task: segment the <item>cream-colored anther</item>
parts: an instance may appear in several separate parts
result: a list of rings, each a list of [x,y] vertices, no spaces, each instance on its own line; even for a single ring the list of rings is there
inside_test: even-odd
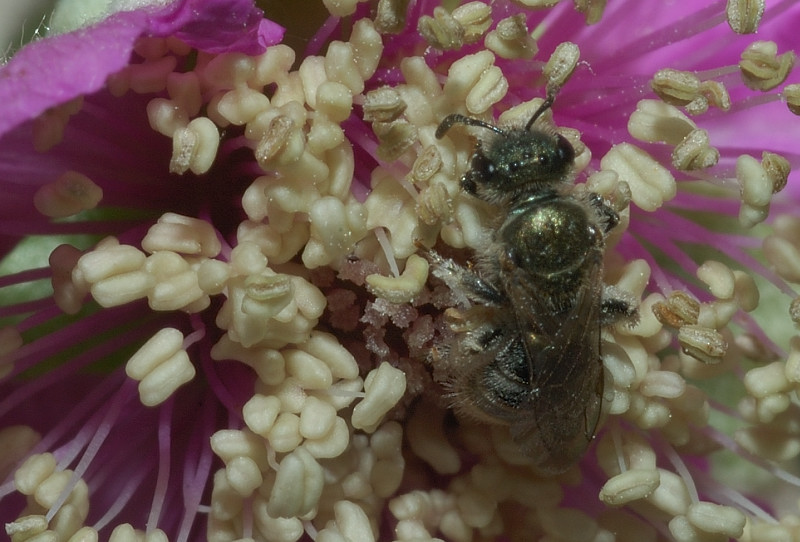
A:
[[[693,130],[673,149],[672,156],[672,165],[677,169],[685,171],[689,171],[709,168],[717,164],[720,156],[719,151],[715,148],[710,146],[710,141],[707,131],[703,130]]]
[[[427,281],[429,264],[425,259],[413,253],[407,260],[405,269],[399,277],[390,277],[378,274],[371,274],[366,277],[367,284],[371,292],[377,296],[396,304],[407,303],[411,301],[422,292]]]
[[[428,464],[439,474],[454,474],[458,472],[462,465],[458,452],[448,440],[443,430],[445,410],[437,409],[428,401],[423,400],[418,403],[406,426],[406,438],[414,455]]]
[[[224,289],[228,280],[231,275],[231,269],[229,264],[220,260],[206,259],[201,262],[197,269],[197,280],[199,288],[208,295],[213,295],[221,293]]]
[[[127,362],[125,368],[126,374],[131,378],[137,380],[141,380],[161,363],[182,350],[184,337],[180,331],[174,328],[163,328],[154,335],[131,356]]]
[[[345,17],[353,14],[359,1],[357,0],[323,0],[323,4],[332,16],[339,17]]]
[[[322,468],[308,451],[301,447],[286,455],[281,462],[271,492],[267,507],[269,514],[274,517],[294,517],[306,514],[315,508],[319,501],[324,484],[324,476]]]
[[[386,86],[369,91],[364,97],[363,110],[363,120],[369,122],[389,122],[399,118],[401,114],[405,111],[407,105],[395,88]]]
[[[358,377],[359,370],[358,365],[354,357],[346,348],[342,346],[334,335],[320,331],[314,330],[308,340],[297,347],[324,361],[328,366],[333,376],[338,379],[353,379]]]
[[[628,131],[636,139],[647,142],[663,142],[673,145],[677,145],[693,131],[697,129],[696,124],[677,108],[662,101],[656,100],[640,100],[637,104],[636,111],[631,114],[628,123]]]
[[[461,48],[464,43],[465,29],[446,9],[440,6],[435,6],[433,12],[433,17],[424,15],[419,18],[417,26],[417,30],[426,42],[432,47],[443,50],[453,50]]]
[[[764,207],[770,204],[773,193],[773,184],[767,172],[761,164],[754,158],[748,155],[741,155],[737,160],[736,169],[737,179],[741,186],[741,190],[742,200],[749,205],[756,207]]]
[[[230,256],[230,263],[233,274],[240,275],[258,275],[266,272],[267,266],[267,259],[261,251],[258,245],[251,241],[242,241],[232,249]]]
[[[712,80],[703,81],[700,86],[700,92],[709,104],[723,111],[728,111],[731,106],[731,100],[728,92],[724,84],[720,82]]]
[[[671,173],[643,150],[633,145],[626,143],[621,143],[613,147],[601,160],[601,169],[614,171],[618,174],[621,181],[625,181],[630,185],[632,196],[632,201],[641,208],[647,211],[653,211],[659,208],[662,204],[675,196],[677,189],[675,180]]]
[[[189,117],[194,117],[199,113],[203,103],[203,99],[201,93],[199,77],[195,71],[181,73],[175,72],[169,74],[167,80],[167,91],[170,98],[169,102],[182,111]],[[163,134],[171,137],[172,134]]]
[[[741,309],[747,312],[753,311],[758,307],[760,299],[760,293],[756,284],[752,276],[740,270],[734,270],[734,296],[737,303]]]
[[[296,449],[301,443],[303,438],[299,431],[299,416],[290,412],[282,412],[278,416],[267,436],[270,445],[277,453],[287,453]]]
[[[361,74],[358,67],[353,46],[351,44],[338,41],[333,41],[328,46],[327,52],[324,61],[325,72],[329,80],[340,83],[349,88],[354,95],[361,94],[364,89],[364,79]]]
[[[735,277],[733,272],[724,264],[718,261],[708,260],[699,267],[696,272],[697,277],[707,285],[711,293],[719,299],[729,299],[733,298],[735,291]]]
[[[375,28],[382,34],[394,34],[398,33],[405,27],[407,0],[379,0],[375,9]]]
[[[682,376],[671,371],[651,370],[644,377],[640,385],[639,390],[644,396],[674,399],[682,396],[686,390],[686,383]]]
[[[585,14],[586,20],[586,24],[594,24],[600,21],[604,12],[607,0],[574,0],[576,12],[577,11]]]
[[[350,428],[345,420],[338,416],[334,418],[332,426],[328,432],[320,438],[314,439],[306,439],[303,443],[303,447],[316,458],[322,459],[339,457],[344,453],[348,446],[350,441]]]
[[[543,75],[548,79],[548,86],[554,86],[556,89],[562,87],[571,77],[580,58],[580,51],[578,46],[571,42],[563,42],[559,44],[551,55],[543,69]]]
[[[464,101],[471,90],[477,83],[480,79],[483,73],[487,72],[494,65],[494,55],[489,51],[484,50],[470,55],[466,55],[454,62],[448,70],[448,76],[443,87],[443,92],[452,103],[459,103]]]
[[[225,465],[226,476],[231,487],[242,497],[247,498],[257,489],[263,484],[263,478],[261,472],[257,464],[250,457],[242,456],[234,458]]]
[[[308,389],[323,390],[329,388],[332,383],[332,374],[328,365],[318,358],[302,350],[288,349],[283,351],[287,372],[298,380],[304,389]]]
[[[142,241],[143,249],[151,253],[158,251],[169,251],[196,256],[202,256],[212,258],[218,255],[221,249],[221,244],[212,225],[204,220],[189,217],[170,212],[161,216],[156,223],[150,228]]]
[[[216,113],[226,120],[229,123],[238,126],[244,125],[254,119],[258,114],[267,109],[270,105],[270,101],[263,93],[245,86],[241,86],[227,92],[216,102]]]
[[[265,438],[273,426],[281,410],[281,400],[274,396],[267,396],[260,394],[255,394],[247,401],[243,407],[243,417],[248,428],[255,433]]]
[[[515,4],[530,8],[536,9],[552,7],[562,0],[513,0]]]
[[[352,108],[352,93],[349,88],[342,84],[330,81],[325,81],[317,90],[317,104],[316,109],[335,122],[341,122],[350,116]]]
[[[41,186],[34,195],[33,203],[37,210],[46,217],[61,218],[71,216],[86,210],[95,208],[102,199],[104,190],[85,175],[74,171],[67,171],[52,182]]]
[[[780,155],[765,150],[762,154],[761,164],[771,181],[773,193],[776,193],[784,189],[788,181],[788,177],[791,172],[791,164],[787,159]]]
[[[705,363],[714,364],[719,363],[727,352],[728,344],[724,337],[717,330],[698,325],[688,324],[679,328],[678,335],[678,339],[684,353]]]
[[[304,438],[311,439],[320,439],[330,432],[333,427],[336,417],[336,409],[330,404],[314,396],[309,396],[306,400],[301,411],[299,429],[300,433]]]
[[[370,371],[364,382],[365,398],[354,407],[351,422],[353,427],[370,433],[374,432],[385,414],[396,405],[405,392],[406,386],[405,374],[400,370],[393,367],[387,362],[383,362],[379,367]]]
[[[85,297],[88,292],[89,286],[85,281],[73,281],[73,271],[83,253],[72,245],[62,244],[55,248],[47,259],[52,271],[51,282],[53,289],[53,298],[59,308],[67,314],[75,314],[80,311]],[[0,330],[0,344],[12,345],[16,342],[2,337],[4,331]],[[0,360],[5,355],[1,346],[0,348]],[[0,378],[4,371],[0,368]],[[13,328],[4,328],[8,330]]]
[[[14,485],[21,494],[26,495],[33,495],[40,484],[54,473],[57,465],[54,456],[50,453],[35,454],[26,459],[22,465],[15,470],[14,475]]]
[[[283,166],[297,162],[300,158],[305,147],[305,140],[295,121],[287,115],[277,115],[270,120],[267,127],[259,141],[254,154],[259,164],[265,171],[269,171],[278,166]]]
[[[764,255],[778,274],[786,280],[793,282],[800,282],[800,251],[797,243],[792,240],[787,239],[779,234],[774,234],[766,237],[763,243],[762,248]]]
[[[647,497],[647,501],[668,514],[673,515],[685,514],[692,502],[686,485],[682,478],[673,472],[658,468],[660,483],[653,493]]]
[[[376,540],[372,528],[370,520],[363,508],[356,503],[346,500],[340,500],[335,503],[333,507],[336,526],[343,537],[344,541],[356,541],[373,542]]]
[[[789,392],[792,388],[792,385],[786,377],[785,372],[785,364],[781,361],[777,361],[766,365],[748,370],[744,377],[743,382],[748,393],[759,399],[779,393]]]
[[[748,34],[756,32],[759,24],[764,12],[765,4],[765,0],[728,0],[726,7],[726,18],[729,25],[733,31],[739,34]]]
[[[206,83],[217,89],[231,89],[246,84],[253,74],[255,70],[255,60],[250,56],[242,53],[233,52],[229,53],[224,53],[213,56],[203,69],[202,76]]]
[[[529,32],[525,15],[521,13],[500,20],[494,30],[488,33],[485,40],[485,47],[500,57],[508,59],[530,59],[538,52],[538,46]]]
[[[743,51],[739,65],[744,84],[753,90],[768,91],[783,83],[794,65],[796,54],[792,51],[788,51],[780,55],[777,54],[777,43],[770,41],[754,41]]]
[[[147,258],[144,269],[148,273],[154,277],[156,282],[148,295],[148,303],[151,309],[159,311],[165,311],[182,309],[189,310],[199,307],[201,311],[208,302],[208,297],[206,302],[201,301],[205,294],[198,284],[198,278],[196,273],[182,257],[176,253],[168,251],[157,251]]]
[[[783,99],[786,101],[787,107],[793,114],[800,115],[800,84],[791,84],[786,86],[785,86],[782,92]]]
[[[279,44],[268,47],[264,53],[255,58],[254,72],[250,81],[252,86],[257,87],[263,87],[269,84],[278,82],[284,79],[294,63],[295,59],[295,54],[293,49],[285,44]]]
[[[466,97],[466,107],[468,112],[474,115],[478,115],[486,112],[495,104],[499,102],[506,94],[508,90],[508,82],[499,67],[495,66],[489,66],[480,76],[475,84],[469,91]]]
[[[174,393],[177,388],[190,381],[195,375],[195,369],[185,350],[182,349],[183,335],[175,328],[164,328],[151,337],[128,361],[126,365],[126,374],[131,378],[140,381],[138,388],[141,402],[146,406],[154,406],[161,403]]]
[[[80,528],[74,533],[70,536],[67,542],[99,542],[99,535],[96,529],[88,526],[85,526]]]
[[[153,98],[147,105],[147,114],[149,123],[152,129],[168,137],[172,137],[176,130],[184,128],[188,125],[189,120],[189,116],[186,110],[181,106],[170,100],[163,98]]]
[[[380,143],[377,149],[377,153],[380,159],[389,162],[395,161],[418,140],[417,129],[414,125],[403,119],[399,119],[394,121],[386,123],[377,122],[373,123],[373,130],[377,137]]]
[[[658,470],[654,469],[629,469],[613,477],[606,482],[600,491],[599,496],[600,500],[611,506],[621,506],[633,501],[645,498],[653,493],[660,483],[660,475]]]
[[[700,80],[696,75],[690,72],[676,70],[674,69],[666,68],[658,71],[654,76],[651,82],[651,88],[661,99],[667,103],[678,106],[684,106],[695,100],[700,94]]]
[[[424,148],[417,157],[412,167],[411,174],[411,178],[415,183],[419,183],[429,181],[437,173],[442,169],[443,163],[441,153],[436,145],[431,145]]]
[[[725,506],[710,502],[701,501],[692,504],[687,513],[687,518],[691,524],[704,532],[723,535],[728,538],[740,538],[743,533],[746,522],[746,516],[739,510],[730,506]]]
[[[170,173],[184,174],[188,171],[198,175],[208,172],[214,162],[220,141],[220,135],[217,127],[208,117],[198,117],[190,121],[186,127],[176,130],[173,134],[173,151],[170,166]]]
[[[90,293],[97,303],[104,307],[110,307],[122,305],[138,299],[145,298],[155,284],[155,277],[142,270],[138,270],[119,274],[106,278],[95,283],[90,287]]]
[[[165,89],[168,75],[174,71],[177,65],[177,59],[173,56],[166,56],[157,60],[149,61],[139,64],[132,64],[125,68],[127,72],[128,82],[130,89],[139,94],[147,94],[159,92]]]
[[[367,80],[373,76],[382,56],[383,48],[383,40],[374,23],[369,18],[363,18],[355,22],[351,34],[350,41],[354,54],[357,68],[363,80]]]
[[[438,222],[447,223],[452,219],[453,211],[453,200],[444,184],[437,182],[422,189],[416,204],[416,210],[422,223],[432,226]]]
[[[45,153],[63,141],[64,132],[69,120],[70,114],[59,107],[55,107],[45,111],[33,120],[32,132],[33,144],[35,150],[40,153]]]
[[[227,429],[215,432],[211,437],[210,441],[211,447],[214,452],[223,462],[227,464],[237,457],[250,457],[255,461],[261,471],[264,472],[269,468],[269,463],[267,450],[262,439],[258,436],[245,430],[239,430]]]
[[[54,542],[58,539],[56,533],[52,532],[45,534],[48,529],[48,523],[47,518],[43,515],[28,515],[20,517],[13,521],[5,524],[5,532],[10,538],[12,542],[21,542],[26,541],[43,542],[52,540]]]
[[[452,11],[452,16],[464,30],[463,39],[464,43],[468,44],[477,42],[492,24],[491,13],[491,7],[484,2],[476,1],[472,1],[460,5]]]

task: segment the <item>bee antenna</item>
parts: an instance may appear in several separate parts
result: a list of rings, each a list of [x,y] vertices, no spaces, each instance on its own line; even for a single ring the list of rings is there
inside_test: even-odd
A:
[[[558,90],[557,86],[551,85],[547,85],[547,95],[544,101],[534,113],[526,125],[525,129],[528,130],[532,127],[536,120],[541,117],[542,114],[552,107]]]
[[[501,129],[493,125],[478,119],[459,114],[450,114],[442,120],[435,133],[436,139],[441,139],[452,126],[456,124],[465,124],[463,125],[482,127],[491,130],[499,134],[503,135],[504,133]]]

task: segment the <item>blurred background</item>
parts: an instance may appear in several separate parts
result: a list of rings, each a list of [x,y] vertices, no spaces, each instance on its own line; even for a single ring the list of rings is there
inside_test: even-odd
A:
[[[0,58],[8,57],[12,53],[20,48],[21,44],[31,39],[37,30],[46,22],[45,13],[51,9],[56,0],[0,0]]]

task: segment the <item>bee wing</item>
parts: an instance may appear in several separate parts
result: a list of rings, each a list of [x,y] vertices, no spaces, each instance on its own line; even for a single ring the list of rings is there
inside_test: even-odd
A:
[[[525,410],[529,413],[510,426],[512,436],[526,454],[535,460],[541,472],[551,474],[562,472],[574,464],[583,454],[594,434],[600,415],[604,382],[600,346],[600,313],[602,294],[602,264],[599,256],[591,263],[582,286],[576,293],[574,305],[563,314],[547,304],[549,297],[520,273],[511,277],[507,286],[517,314],[518,325],[530,364],[532,393],[526,398]]]

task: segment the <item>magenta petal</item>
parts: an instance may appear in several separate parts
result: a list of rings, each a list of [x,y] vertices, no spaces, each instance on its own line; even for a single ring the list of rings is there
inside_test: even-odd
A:
[[[181,0],[178,4],[157,10],[141,10],[118,13],[91,27],[31,43],[18,52],[7,65],[0,68],[0,136],[21,123],[37,116],[47,109],[83,95],[91,94],[101,89],[109,75],[118,71],[128,64],[136,39],[144,35],[157,36],[175,36],[201,50],[216,53],[231,51],[258,54],[268,45],[276,43],[282,38],[283,28],[263,18],[263,13],[253,6],[252,0]]]

